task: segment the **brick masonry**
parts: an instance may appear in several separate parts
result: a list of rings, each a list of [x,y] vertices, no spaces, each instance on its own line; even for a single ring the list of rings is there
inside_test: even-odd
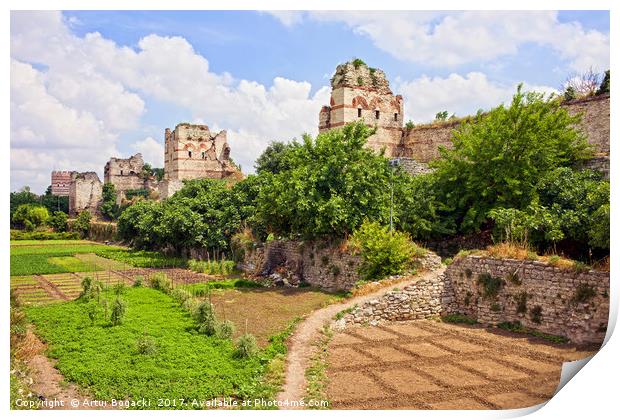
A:
[[[519,322],[525,327],[546,333],[566,337],[576,344],[594,343],[599,345],[603,342],[607,326],[609,310],[609,273],[592,270],[581,272],[558,268],[542,262],[491,258],[479,256],[469,256],[456,259],[442,274],[429,278],[416,280],[402,290],[391,291],[380,298],[368,302],[345,316],[343,323],[348,324],[378,323],[384,320],[411,320],[436,317],[449,314],[462,313],[484,324],[493,325],[503,322]],[[485,296],[485,288],[478,279],[487,275],[501,283],[496,295]]]

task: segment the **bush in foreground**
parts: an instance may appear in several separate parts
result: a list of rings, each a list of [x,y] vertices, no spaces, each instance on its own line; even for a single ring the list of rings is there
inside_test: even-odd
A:
[[[398,274],[413,266],[414,258],[424,256],[427,252],[412,242],[408,234],[400,232],[390,232],[389,228],[382,226],[378,223],[365,221],[350,239],[350,246],[362,256],[362,264],[360,268],[360,273],[364,279],[379,279],[389,275]]]

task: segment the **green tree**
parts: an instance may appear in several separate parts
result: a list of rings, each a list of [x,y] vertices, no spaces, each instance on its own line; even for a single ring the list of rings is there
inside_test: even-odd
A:
[[[325,235],[340,236],[351,232],[359,226],[365,218],[387,222],[390,201],[389,184],[391,171],[387,159],[364,147],[367,139],[374,131],[358,121],[339,130],[332,130],[319,134],[315,140],[305,135],[302,143],[286,152],[285,160],[290,164],[290,168],[276,174],[266,173],[260,175],[265,178],[257,198],[257,216],[270,231],[286,235],[299,235],[310,238]]]
[[[163,204],[148,200],[142,200],[126,208],[118,218],[117,226],[119,238],[131,244],[137,248],[147,249],[150,248],[160,248],[162,241],[159,235],[159,225],[163,211]]]
[[[47,208],[50,214],[56,211],[61,211],[68,214],[69,196],[59,196],[51,194],[51,185],[46,190],[45,194],[39,197],[40,202],[43,206]]]
[[[84,210],[80,212],[73,225],[73,230],[81,234],[81,238],[87,238],[90,230],[91,214],[88,210]]]
[[[12,219],[13,224],[18,227],[23,228],[29,231],[32,231],[40,227],[44,227],[49,220],[49,211],[44,207],[39,205],[29,204],[22,204],[17,208],[13,214]]]
[[[257,173],[266,172],[276,174],[290,168],[290,164],[286,160],[286,155],[289,150],[299,146],[300,145],[296,142],[287,143],[275,141],[270,143],[270,144],[260,156],[256,159],[255,168]]]
[[[597,95],[604,94],[609,94],[610,92],[610,70],[606,70],[603,79],[599,88],[596,93]]]
[[[57,232],[65,232],[67,229],[67,222],[68,218],[67,214],[61,211],[55,211],[52,215],[49,221],[49,225]]]
[[[102,203],[100,207],[100,210],[103,216],[110,220],[113,220],[117,218],[119,214],[119,207],[116,203],[117,197],[115,186],[111,183],[106,182],[103,186],[102,191]]]
[[[26,204],[40,204],[40,200],[38,196],[30,191],[30,187],[24,186],[19,192],[10,192],[10,215],[12,220],[13,215],[19,206]]]
[[[445,111],[438,112],[435,117],[435,121],[446,121],[448,118],[448,111],[444,110]]]
[[[497,207],[524,209],[531,203],[535,195],[538,181],[557,167],[569,167],[591,155],[590,148],[583,133],[576,129],[580,121],[580,115],[571,116],[554,97],[545,98],[543,94],[533,92],[523,93],[520,85],[509,106],[500,106],[461,125],[453,133],[454,149],[440,148],[441,158],[431,164],[436,168],[437,186],[445,209],[461,232],[468,232],[478,230],[486,220],[490,210]]]

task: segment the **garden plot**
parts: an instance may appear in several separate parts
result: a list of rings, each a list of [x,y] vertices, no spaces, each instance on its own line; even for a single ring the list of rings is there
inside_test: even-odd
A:
[[[539,404],[551,398],[559,382],[562,363],[587,357],[592,351],[580,351],[568,345],[553,345],[539,339],[504,332],[497,334],[479,327],[467,327],[430,321],[414,321],[387,324],[377,327],[354,327],[335,334],[329,346],[327,393],[333,408],[354,409],[506,409],[527,407]]]

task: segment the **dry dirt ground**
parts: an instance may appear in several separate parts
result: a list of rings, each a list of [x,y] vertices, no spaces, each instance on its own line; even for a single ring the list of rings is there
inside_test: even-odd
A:
[[[360,305],[365,302],[383,295],[388,291],[396,287],[403,287],[411,283],[414,277],[428,278],[440,275],[444,272],[445,266],[435,271],[426,271],[416,275],[402,278],[398,283],[390,282],[383,284],[378,284],[376,288],[368,289],[373,291],[367,294],[355,296],[341,303],[333,304],[313,312],[302,322],[298,325],[288,341],[288,348],[285,377],[283,388],[276,398],[279,401],[297,402],[303,400],[306,395],[307,383],[305,373],[310,364],[310,359],[315,351],[315,344],[321,333],[323,326],[331,323],[338,312],[349,308],[356,304]],[[299,406],[286,407],[292,409],[299,409]]]
[[[329,345],[327,393],[333,409],[506,409],[533,406],[551,399],[559,382],[562,362],[582,359],[592,354],[594,350],[579,350],[567,345],[556,345],[524,335],[508,333],[501,330],[456,325],[427,320],[383,324],[375,327],[354,327],[335,333]]]
[[[277,333],[283,331],[296,317],[302,317],[323,306],[327,305],[337,299],[334,295],[306,288],[297,289],[293,288],[267,288],[255,289],[238,289],[214,290],[211,295],[211,301],[219,318],[231,320],[237,327],[236,336],[244,334],[247,321],[247,332],[255,336],[259,345],[264,347],[268,342],[268,338]]]

